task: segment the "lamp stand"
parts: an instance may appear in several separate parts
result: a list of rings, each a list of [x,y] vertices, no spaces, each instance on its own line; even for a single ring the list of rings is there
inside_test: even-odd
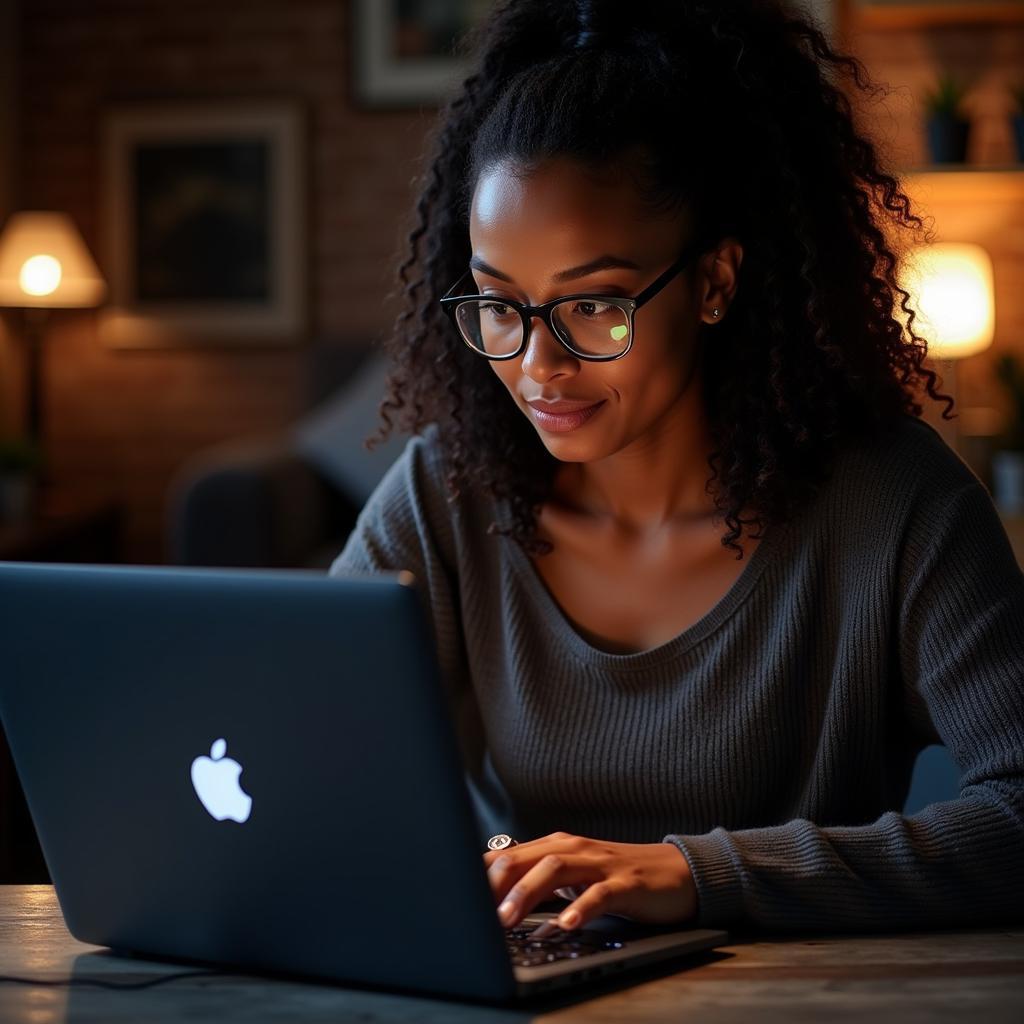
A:
[[[27,413],[26,420],[28,437],[37,446],[42,447],[44,422],[42,375],[42,351],[45,327],[49,317],[50,309],[41,307],[25,307],[24,312],[24,334],[27,362],[26,370],[27,384]]]
[[[45,441],[44,391],[43,382],[43,349],[45,330],[52,310],[45,307],[24,307],[23,334],[26,351],[27,404],[26,413],[26,423],[28,439],[40,454],[42,461],[35,474],[36,494],[48,487],[50,478]]]

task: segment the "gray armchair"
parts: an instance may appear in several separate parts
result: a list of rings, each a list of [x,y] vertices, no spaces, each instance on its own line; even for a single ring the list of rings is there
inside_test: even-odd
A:
[[[363,439],[375,431],[387,368],[386,360],[375,351],[364,356],[341,387],[281,436],[228,441],[195,455],[178,471],[169,488],[166,519],[166,549],[170,564],[229,567],[326,568],[342,548],[361,508],[409,438],[396,432],[370,453],[363,446]]]

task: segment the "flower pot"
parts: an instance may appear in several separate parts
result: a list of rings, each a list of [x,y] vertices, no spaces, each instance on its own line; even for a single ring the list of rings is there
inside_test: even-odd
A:
[[[1012,125],[1015,142],[1018,161],[1024,162],[1024,114],[1017,114],[1012,119]]]
[[[966,159],[970,125],[969,121],[948,115],[934,115],[926,121],[928,147],[933,163],[964,163]]]
[[[34,478],[24,474],[0,473],[0,523],[19,523],[27,521],[32,515],[36,491]]]
[[[995,504],[1000,512],[1007,515],[1024,515],[1024,451],[1002,450],[994,453],[992,459],[992,496]]]

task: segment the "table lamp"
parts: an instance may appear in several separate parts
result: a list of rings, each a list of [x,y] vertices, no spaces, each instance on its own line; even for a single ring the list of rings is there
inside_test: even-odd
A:
[[[92,307],[100,304],[106,294],[106,284],[74,223],[66,213],[48,211],[19,211],[10,216],[0,237],[0,306],[20,308],[24,310],[24,337],[27,348],[28,398],[27,405],[27,432],[31,441],[40,446],[43,426],[41,365],[41,347],[45,323],[51,308]]]
[[[985,249],[973,243],[936,243],[913,250],[908,258],[901,284],[911,295],[909,303],[916,313],[914,324],[915,333],[927,339],[930,358],[937,358],[941,362],[942,391],[957,399],[956,362],[982,351],[992,344],[994,333],[995,310],[992,261]],[[959,448],[959,417],[950,421],[939,418],[939,430],[954,450]],[[952,410],[959,414],[959,407]]]

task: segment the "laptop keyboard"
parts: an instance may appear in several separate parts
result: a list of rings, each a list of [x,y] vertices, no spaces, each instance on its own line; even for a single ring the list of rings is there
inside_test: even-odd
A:
[[[530,939],[528,935],[536,929],[535,925],[506,929],[506,945],[514,966],[533,966],[565,959],[573,959],[608,950],[623,948],[624,944],[621,940],[608,939],[601,935],[583,932],[558,932],[545,938]]]

